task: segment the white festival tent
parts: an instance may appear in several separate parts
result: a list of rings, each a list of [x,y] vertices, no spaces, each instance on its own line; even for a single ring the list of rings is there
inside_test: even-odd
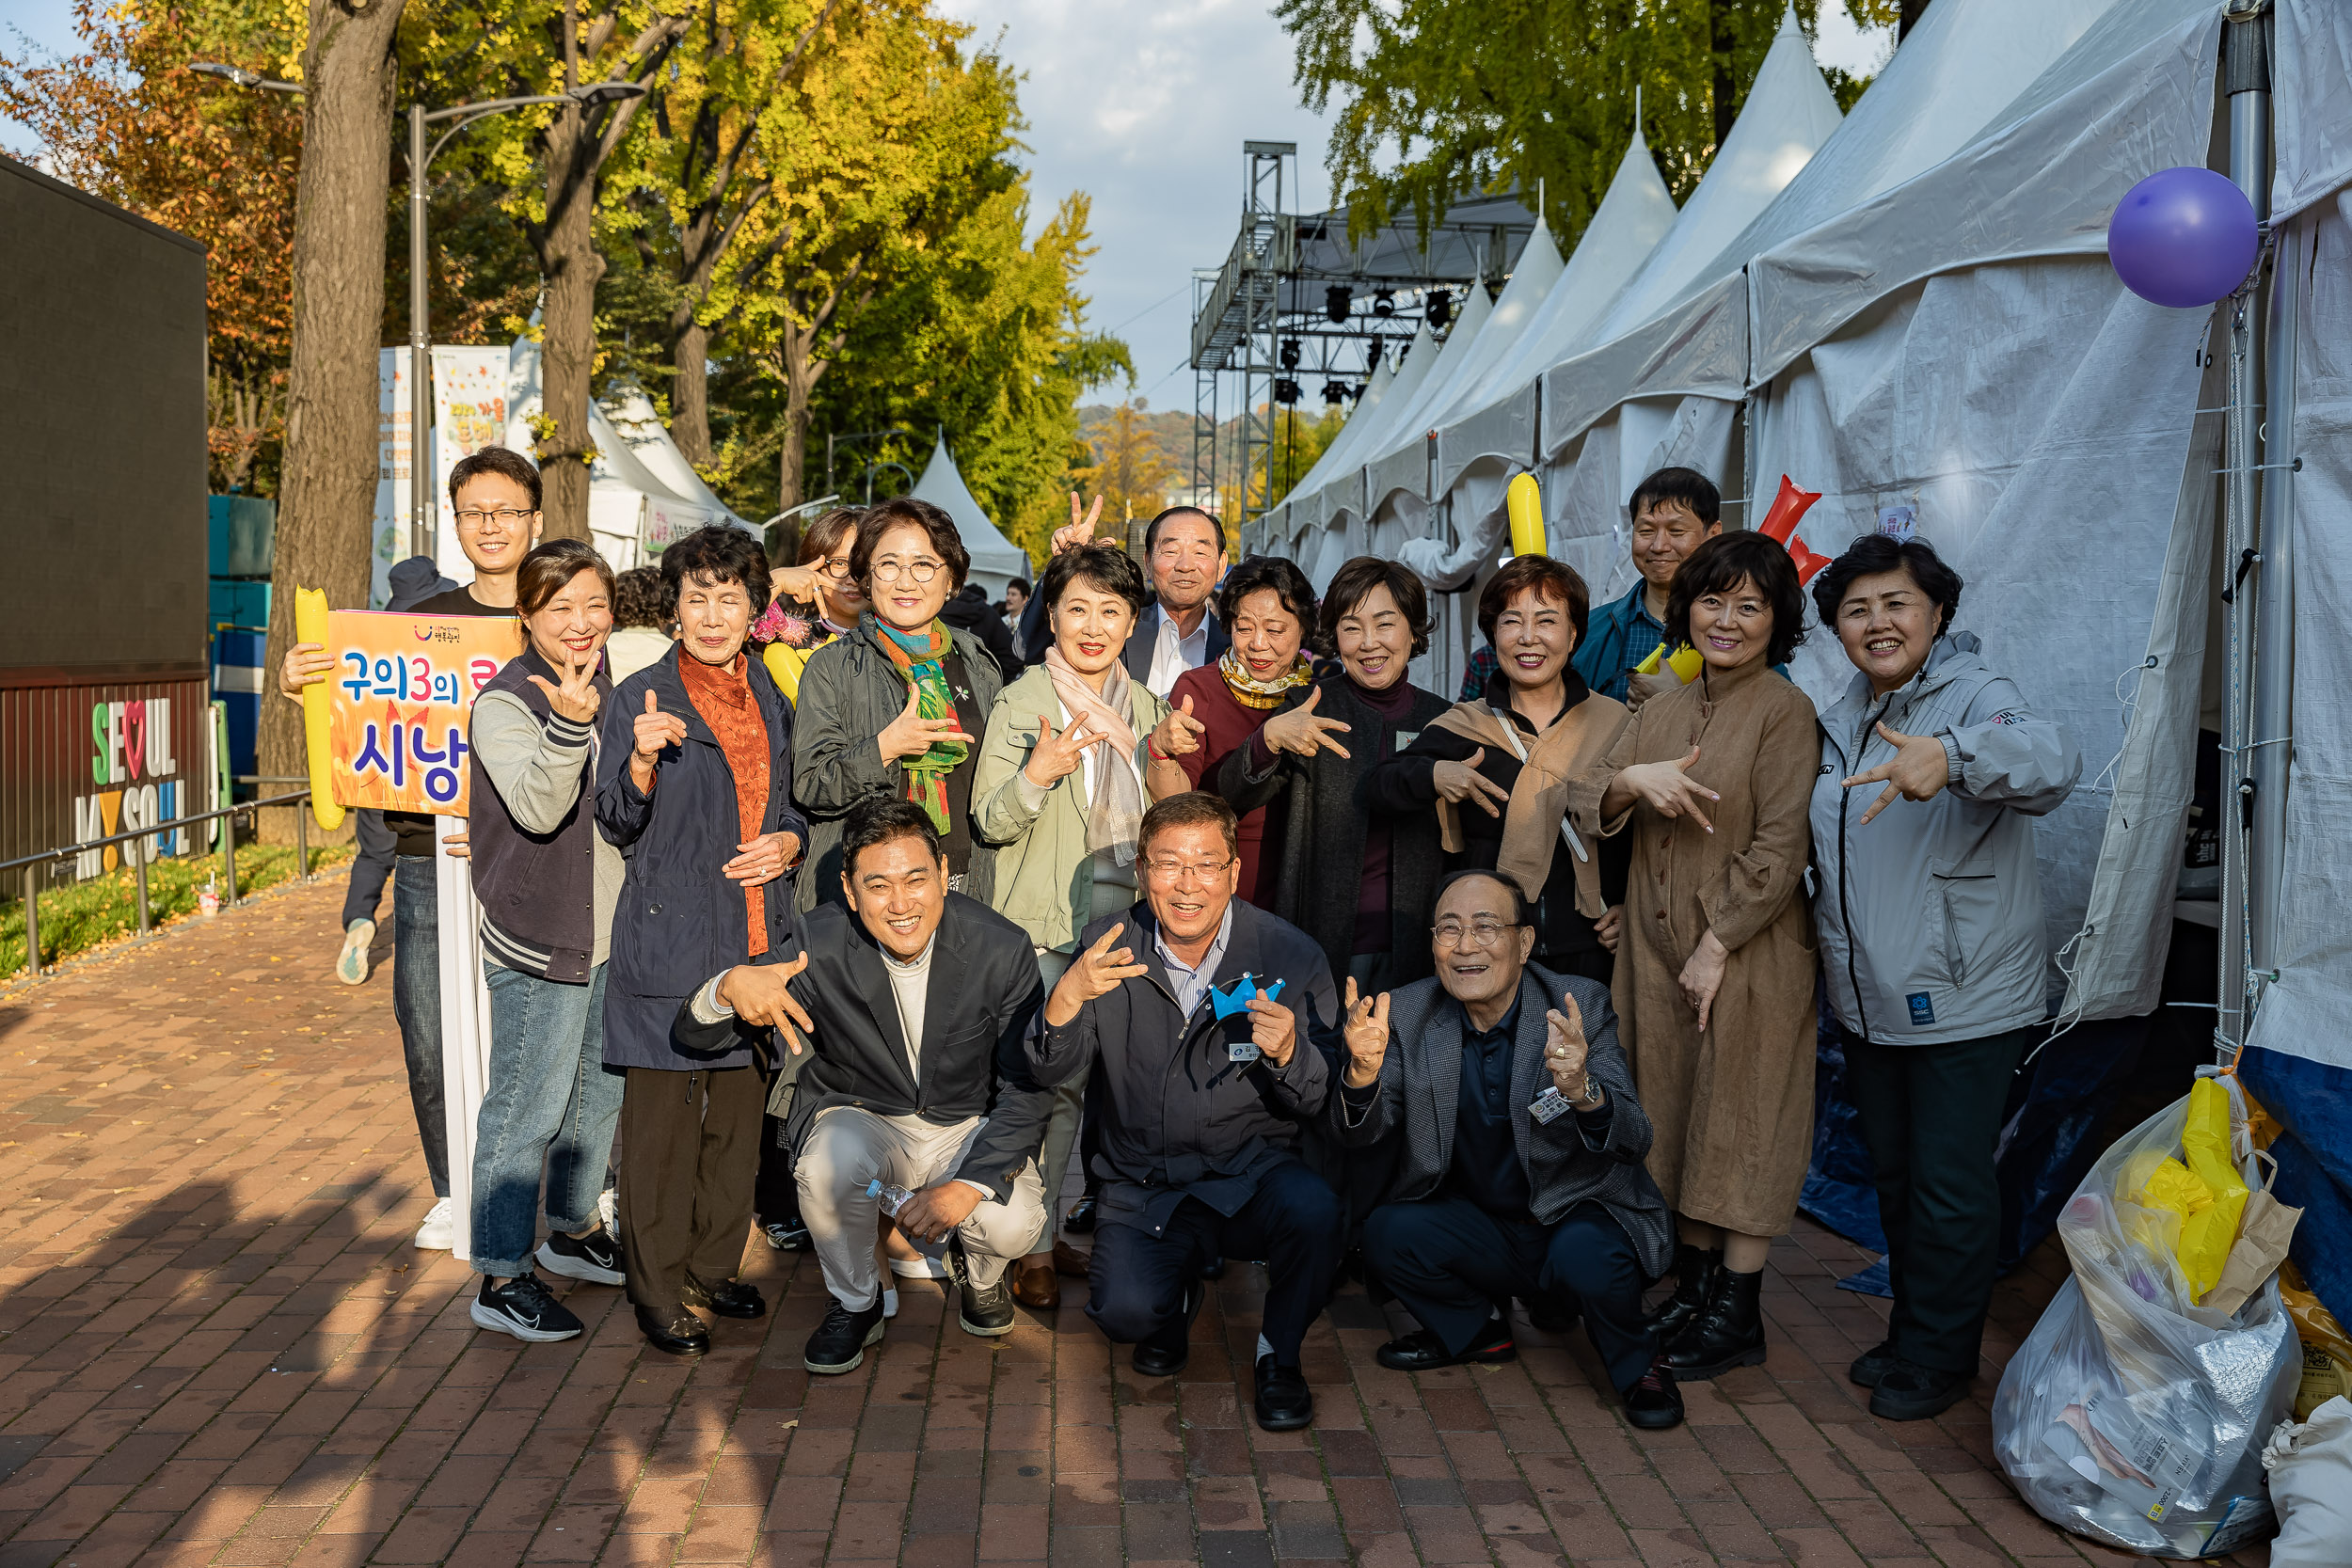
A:
[[[991,521],[968,488],[942,437],[936,441],[933,453],[910,495],[942,508],[954,522],[971,560],[968,580],[981,585],[992,601],[1002,600],[1007,584],[1012,577],[1031,578],[1033,566],[1025,552],[1006,539]]]

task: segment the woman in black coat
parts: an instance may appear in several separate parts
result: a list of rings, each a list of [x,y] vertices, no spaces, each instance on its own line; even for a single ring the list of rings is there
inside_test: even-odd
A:
[[[620,685],[608,712],[597,768],[596,820],[628,856],[628,871],[616,913],[605,1011],[605,1064],[626,1070],[619,1196],[628,1290],[641,1329],[657,1347],[679,1354],[707,1350],[708,1335],[688,1307],[745,1319],[765,1313],[758,1291],[735,1279],[752,1215],[764,1077],[746,1044],[712,1055],[681,1048],[671,1032],[681,1003],[713,975],[743,962],[783,962],[798,949],[791,870],[805,847],[808,826],[790,803],[791,706],[744,644],[753,617],[769,603],[769,570],[757,540],[737,530],[711,527],[667,546],[660,565],[682,627],[674,652]]]
[[[1323,948],[1334,977],[1353,977],[1366,995],[1433,974],[1426,927],[1442,859],[1435,818],[1426,809],[1403,814],[1369,810],[1362,786],[1368,771],[1406,746],[1451,704],[1407,681],[1408,660],[1427,651],[1430,626],[1425,591],[1415,573],[1392,562],[1359,556],[1340,567],[1320,603],[1317,649],[1340,668],[1285,699],[1248,743],[1230,752],[1208,782],[1239,814],[1268,806],[1284,816],[1270,911],[1306,931]]]

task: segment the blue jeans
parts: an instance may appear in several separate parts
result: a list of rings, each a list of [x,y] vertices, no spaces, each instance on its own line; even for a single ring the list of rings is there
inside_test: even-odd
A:
[[[492,1031],[485,1096],[478,1117],[473,1164],[470,1223],[472,1267],[502,1279],[528,1273],[538,1238],[541,1178],[545,1172],[547,1218],[549,1227],[575,1233],[596,1224],[625,1079],[602,1065],[606,965],[597,964],[585,986],[554,982],[485,959]]]
[[[437,956],[437,898],[435,860],[429,856],[396,856],[393,872],[394,945],[393,967],[393,1008],[402,1037],[410,1096],[432,1189],[437,1199],[451,1195]]]

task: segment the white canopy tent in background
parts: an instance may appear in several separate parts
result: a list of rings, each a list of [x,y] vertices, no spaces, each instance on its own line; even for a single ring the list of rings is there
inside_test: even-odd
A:
[[[936,441],[933,453],[910,496],[942,508],[955,523],[971,561],[967,581],[979,583],[992,601],[1001,600],[1011,577],[1030,578],[1033,570],[1026,555],[1000,533],[972,495],[942,437]]]

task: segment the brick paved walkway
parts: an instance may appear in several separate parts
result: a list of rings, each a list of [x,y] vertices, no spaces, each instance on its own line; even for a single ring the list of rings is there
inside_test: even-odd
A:
[[[1934,1424],[1880,1426],[1840,1375],[1847,1359],[1878,1338],[1883,1306],[1833,1290],[1862,1255],[1811,1227],[1776,1248],[1767,1299],[1775,1337],[1769,1365],[1689,1389],[1690,1425],[1649,1436],[1620,1422],[1581,1335],[1560,1346],[1528,1332],[1517,1365],[1412,1377],[1379,1370],[1371,1353],[1391,1331],[1359,1291],[1344,1293],[1308,1341],[1319,1418],[1310,1433],[1265,1435],[1245,1415],[1256,1295],[1239,1268],[1198,1324],[1192,1367],[1178,1380],[1138,1380],[1067,1303],[996,1342],[942,1328],[941,1297],[914,1284],[886,1344],[850,1378],[811,1382],[798,1357],[822,1303],[814,1261],[752,1246],[747,1271],[782,1307],[762,1323],[717,1323],[712,1354],[690,1365],[644,1351],[619,1291],[577,1285],[567,1297],[592,1331],[573,1343],[526,1348],[469,1325],[466,1270],[407,1241],[427,1202],[389,1006],[389,970],[353,990],[329,980],[340,881],[275,897],[0,1000],[0,1180],[10,1219],[0,1292],[0,1568],[141,1564],[902,1563],[912,1567],[1355,1560],[1369,1568],[1428,1562],[1689,1564],[1722,1559],[1947,1565],[2112,1558],[2036,1520],[1993,1470],[1982,1395]],[[2050,1259],[2003,1288],[1992,1354],[2006,1354],[2055,1285]]]

